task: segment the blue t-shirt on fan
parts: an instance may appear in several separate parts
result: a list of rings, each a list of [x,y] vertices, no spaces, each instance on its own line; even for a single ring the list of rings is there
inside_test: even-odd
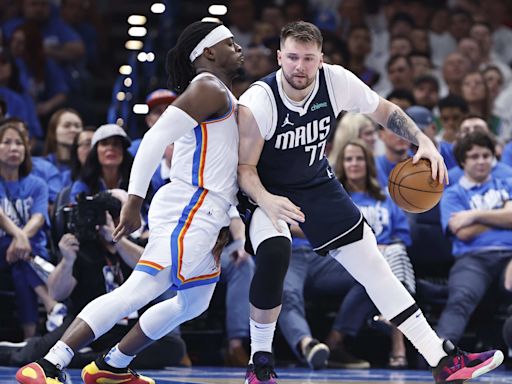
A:
[[[490,179],[482,184],[475,184],[470,182],[464,177],[455,185],[445,190],[441,202],[441,221],[444,231],[449,231],[448,225],[451,215],[457,212],[468,210],[488,210],[501,209],[509,201],[512,194],[512,186],[508,181],[491,176]],[[499,228],[493,227],[479,234],[472,239],[466,242],[459,239],[453,235],[453,254],[457,257],[472,252],[476,252],[488,250],[512,250],[512,229]]]
[[[44,181],[38,177],[33,175],[29,175],[16,181],[8,181],[2,180],[0,183],[0,200],[1,208],[6,215],[20,228],[24,227],[31,217],[38,213],[44,216],[45,223],[30,240],[33,255],[38,255],[45,258],[49,258],[46,247],[47,241],[45,231],[45,225],[49,224],[48,211],[48,188]],[[0,237],[6,236],[6,233],[0,229]]]

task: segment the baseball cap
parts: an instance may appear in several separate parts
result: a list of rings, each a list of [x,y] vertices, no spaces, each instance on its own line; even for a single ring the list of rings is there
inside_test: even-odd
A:
[[[129,147],[131,143],[130,139],[126,133],[123,128],[115,124],[106,124],[99,127],[94,133],[91,142],[91,148],[95,145],[100,141],[108,138],[117,136],[123,138],[123,143],[125,147]]]
[[[146,99],[146,103],[150,109],[156,105],[165,104],[170,104],[177,98],[177,94],[167,89],[157,89],[149,94]]]
[[[432,112],[426,108],[421,106],[412,106],[404,110],[407,114],[416,124],[422,130],[434,122],[434,118]]]

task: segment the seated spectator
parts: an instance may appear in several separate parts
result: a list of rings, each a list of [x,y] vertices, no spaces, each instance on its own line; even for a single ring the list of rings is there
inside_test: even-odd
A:
[[[455,262],[450,272],[448,283],[449,293],[448,300],[437,325],[437,332],[440,337],[452,340],[456,343],[460,340],[475,309],[492,283],[500,281],[504,274],[507,265],[512,258],[512,209],[510,199],[512,188],[504,179],[493,176],[491,172],[495,151],[495,143],[488,133],[477,131],[468,134],[456,144],[454,150],[456,159],[465,172],[459,182],[444,192],[441,202],[441,219],[444,230],[453,238],[453,251]]]
[[[69,90],[65,80],[65,74],[61,67],[51,59],[46,57],[44,50],[41,32],[34,23],[25,23],[18,26],[14,31],[10,41],[10,48],[12,53],[15,58],[20,71],[20,77],[21,83],[24,89],[24,93],[30,95],[36,103],[36,110],[38,115],[43,121],[47,121],[51,113],[55,111],[62,106],[67,99],[67,95]]]
[[[71,168],[71,179],[73,182],[79,179],[82,167],[85,165],[87,157],[91,149],[92,138],[97,127],[91,126],[86,126],[80,133],[75,136],[71,150],[70,166]]]
[[[452,143],[455,141],[458,134],[458,130],[463,119],[468,114],[468,109],[467,104],[463,98],[455,95],[449,95],[439,101],[438,106],[442,128],[438,138],[441,141]]]
[[[73,109],[68,108],[64,108],[55,112],[51,117],[48,126],[48,130],[45,143],[44,154],[46,159],[58,168],[61,173],[61,180],[63,188],[71,184],[70,164],[71,152],[71,147],[77,134],[83,130],[83,126],[82,119],[78,112]]]
[[[72,184],[71,191],[71,201],[75,201],[79,194],[93,195],[99,192],[119,188],[127,190],[130,172],[133,159],[132,155],[128,152],[128,148],[131,142],[126,133],[120,126],[113,124],[107,124],[101,126],[95,131],[91,140],[91,148],[81,172],[80,178]]]
[[[463,119],[459,129],[457,142],[470,133],[476,131],[487,133],[494,137],[490,132],[487,122],[478,116],[470,115]],[[503,178],[508,178],[512,177],[512,167],[511,167],[500,161],[495,157],[493,158],[491,173],[496,177]],[[450,182],[447,187],[451,187],[457,183],[464,173],[463,169],[459,166],[451,168],[448,174]],[[494,139],[495,145],[495,149],[494,154],[497,154],[499,146],[498,142]]]
[[[19,74],[19,70],[15,60],[6,50],[2,49],[0,52],[0,97],[2,97],[6,105],[6,109],[4,115],[5,118],[15,117],[27,122],[30,132],[30,136],[40,142],[44,139],[44,133],[36,113],[36,109],[34,101],[30,95],[23,93],[23,88],[20,82]]]
[[[347,38],[347,44],[350,60],[347,66],[347,68],[351,71],[370,87],[372,87],[379,81],[380,75],[377,71],[371,68],[366,65],[366,59],[372,49],[372,39],[370,29],[365,25],[357,25],[350,28]]]
[[[60,15],[63,21],[75,30],[83,41],[86,53],[86,63],[89,69],[95,69],[100,63],[98,48],[98,34],[95,26],[91,23],[91,19],[95,16],[94,2],[89,1],[85,2],[80,0],[62,0],[60,7]]]
[[[47,241],[44,228],[48,220],[48,189],[44,181],[30,174],[32,166],[28,144],[24,135],[19,129],[12,125],[2,125],[0,129],[0,199],[1,209],[4,215],[0,237],[0,269],[10,271],[15,290],[19,316],[25,339],[35,335],[38,322],[38,310],[37,295],[41,299],[47,312],[51,313],[58,303],[49,295],[45,284],[29,264],[30,258],[36,255],[48,260],[48,254],[46,248]]]
[[[40,178],[48,185],[48,193],[49,213],[51,214],[57,195],[62,190],[61,176],[57,168],[53,164],[41,157],[37,156],[31,156],[32,164],[32,169],[31,174]],[[0,121],[0,125],[11,125],[20,130],[29,144],[30,151],[32,149],[31,140],[30,142],[29,132],[25,122],[17,118],[11,118]]]
[[[85,54],[85,47],[80,37],[69,25],[62,21],[57,12],[52,12],[49,0],[22,0],[22,17],[10,20],[3,25],[3,34],[6,40],[9,41],[16,27],[26,22],[32,22],[38,25],[43,34],[45,51],[46,55],[54,60],[67,69],[68,76],[71,76],[69,65],[74,65],[79,63]]]
[[[486,85],[488,89],[489,93],[490,102],[493,107],[493,114],[500,115],[499,108],[500,107],[496,105],[496,101],[502,90],[504,82],[504,78],[503,75],[498,67],[492,65],[488,65],[482,72]]]
[[[481,116],[488,124],[491,132],[498,137],[505,138],[510,132],[510,123],[504,119],[493,114],[491,101],[483,74],[479,72],[470,72],[463,78],[462,85],[462,96],[467,103],[470,114]]]
[[[60,261],[49,277],[48,284],[51,295],[59,300],[67,300],[71,302],[70,312],[60,327],[42,337],[35,337],[29,340],[26,346],[9,348],[9,353],[2,353],[3,361],[0,361],[2,365],[20,366],[36,359],[42,358],[60,338],[83,307],[91,300],[116,288],[126,280],[142,254],[144,249],[125,236],[116,243],[112,243],[112,233],[114,229],[113,218],[108,212],[102,212],[106,217],[106,224],[96,231],[83,233],[80,231],[75,234],[67,233],[62,236],[59,242]],[[166,366],[178,365],[185,353],[185,344],[179,335],[170,333],[137,356],[133,364],[139,368],[162,368]],[[92,351],[76,353],[71,366],[80,367],[86,362],[107,352],[110,345],[118,342],[131,328],[136,322],[140,313],[135,312],[114,326],[111,330],[91,344]],[[112,193],[121,198],[122,192],[118,190]]]
[[[361,139],[373,153],[375,150],[378,138],[376,126],[374,122],[363,114],[349,112],[344,114],[336,128],[331,150],[329,152],[328,158],[330,165],[334,168],[337,159],[341,150],[349,140]],[[338,170],[334,169],[336,175]]]
[[[406,109],[405,111],[418,127],[429,137],[443,157],[446,166],[448,170],[457,166],[457,164],[453,153],[452,144],[445,142],[438,142],[436,136],[436,128],[434,118],[434,116],[430,110],[422,106],[413,106]]]
[[[396,89],[387,94],[386,99],[391,102],[397,105],[404,110],[411,106],[417,104],[411,91],[403,89]]]
[[[441,97],[445,97],[449,94],[462,96],[462,81],[464,77],[470,70],[470,63],[466,57],[459,52],[453,52],[445,56],[442,67],[442,72],[444,83],[440,93]]]
[[[390,266],[394,274],[404,285],[413,296],[416,290],[414,271],[405,247],[411,245],[410,231],[407,219],[404,213],[381,188],[376,177],[375,165],[372,154],[361,141],[355,140],[348,142],[340,154],[336,168],[342,170],[338,177],[354,202],[362,212],[364,217],[375,233],[378,245],[384,257]],[[391,325],[391,340],[392,348],[389,358],[388,367],[393,368],[404,368],[408,367],[404,338],[403,334],[395,326]]]
[[[417,105],[427,108],[431,111],[437,106],[439,99],[439,85],[438,81],[434,76],[429,74],[425,74],[415,78],[413,87],[412,91]]]
[[[417,78],[424,75],[432,75],[433,69],[434,67],[428,54],[416,51],[412,51],[409,55],[411,61],[413,73],[413,78]],[[439,88],[439,83],[438,86]]]

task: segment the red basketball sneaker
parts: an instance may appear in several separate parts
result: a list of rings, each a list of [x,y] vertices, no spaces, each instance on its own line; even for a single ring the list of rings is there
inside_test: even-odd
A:
[[[87,384],[155,384],[154,380],[148,377],[142,376],[138,374],[134,371],[128,368],[116,368],[108,366],[102,359],[102,357],[84,367],[81,374],[83,382]]]
[[[499,350],[492,350],[479,353],[469,353],[462,351],[454,346],[449,340],[445,340],[442,347],[449,354],[439,362],[438,366],[433,369],[433,374],[436,384],[443,384],[447,383],[454,384],[460,384],[467,380],[475,378],[492,370],[499,366],[504,361],[504,354]]]
[[[63,372],[45,359],[41,359],[34,362],[30,363],[20,368],[16,374],[16,379],[18,383],[25,384],[61,384],[65,383],[65,376]]]

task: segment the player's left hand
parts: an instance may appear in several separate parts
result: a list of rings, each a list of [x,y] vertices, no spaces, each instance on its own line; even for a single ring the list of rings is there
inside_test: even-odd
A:
[[[419,145],[418,149],[416,153],[413,158],[413,164],[415,164],[422,158],[427,159],[431,162],[432,177],[435,181],[437,179],[441,183],[449,184],[448,176],[448,172],[443,158],[437,149],[434,144],[427,136],[423,135],[419,135],[418,139]]]
[[[466,211],[461,211],[453,213],[449,221],[449,227],[455,234],[461,229],[465,227],[469,226],[475,223],[475,210],[464,210]]]

